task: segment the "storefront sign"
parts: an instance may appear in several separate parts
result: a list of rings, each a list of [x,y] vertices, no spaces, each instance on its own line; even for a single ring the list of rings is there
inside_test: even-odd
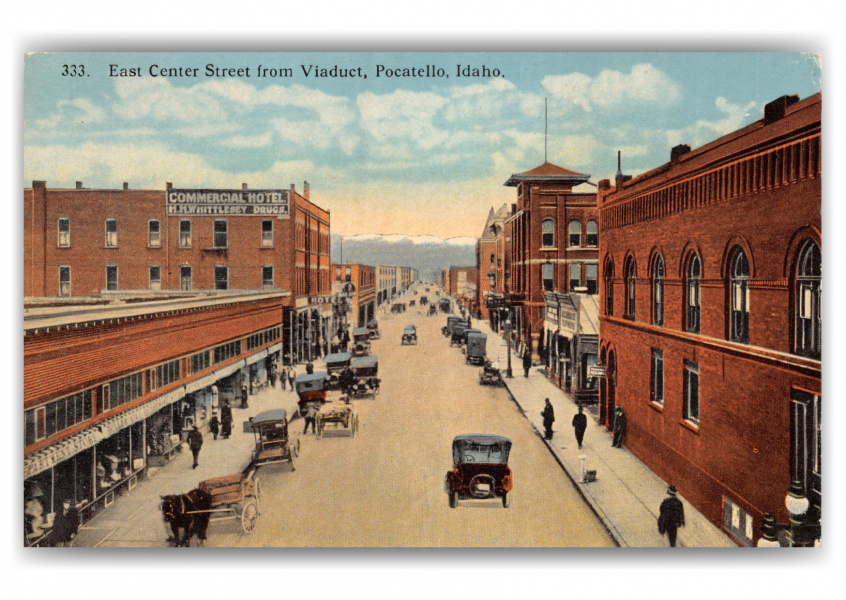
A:
[[[558,322],[559,314],[557,306],[547,305],[546,316],[547,320],[553,323],[557,326]]]
[[[485,301],[486,307],[489,308],[501,308],[505,306],[505,300],[503,297],[495,296],[488,296]]]
[[[588,366],[588,377],[605,377],[606,373],[605,367],[597,366]]]
[[[330,295],[324,295],[322,296],[311,296],[309,301],[313,304],[331,304],[333,297]]]
[[[251,216],[264,215],[280,218],[289,218],[289,190],[271,190],[181,189],[169,189],[167,193],[166,207],[168,215]]]
[[[566,330],[572,333],[577,333],[577,315],[574,309],[562,306],[560,309],[560,325],[562,330]]]

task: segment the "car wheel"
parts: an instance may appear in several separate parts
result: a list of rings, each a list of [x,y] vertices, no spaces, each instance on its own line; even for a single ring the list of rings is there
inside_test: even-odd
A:
[[[504,508],[508,508],[510,505],[510,501],[511,501],[509,492],[504,492],[502,496],[502,503]]]
[[[449,507],[452,508],[456,508],[457,504],[457,495],[456,491],[451,489],[448,493],[449,501]]]

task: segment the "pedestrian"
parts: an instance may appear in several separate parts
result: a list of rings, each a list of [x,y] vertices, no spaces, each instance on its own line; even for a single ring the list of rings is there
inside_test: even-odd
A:
[[[203,436],[199,431],[197,426],[194,426],[187,436],[187,440],[193,456],[193,468],[195,469],[198,465],[198,456],[203,443]]]
[[[555,420],[554,410],[549,398],[546,398],[544,410],[540,413],[543,417],[543,423],[545,431],[545,440],[551,440],[553,436],[553,424]]]
[[[230,405],[226,400],[221,408],[221,434],[224,439],[228,439],[231,434],[231,430],[233,419]]]
[[[612,447],[622,448],[623,439],[627,429],[627,422],[626,417],[621,406],[617,406],[615,410],[615,414],[613,427],[614,435],[612,445]]]
[[[55,516],[52,532],[52,541],[58,546],[63,547],[71,545],[78,532],[79,524],[79,515],[77,510],[72,504],[71,500],[65,499],[62,503],[62,511]]]
[[[578,444],[578,448],[582,448],[582,444],[587,424],[587,417],[583,412],[583,408],[581,404],[578,405],[578,413],[573,417],[572,426],[574,427],[576,439]]]
[[[309,374],[313,374],[314,372],[314,366],[312,362],[308,362],[306,366],[306,373]]]
[[[209,422],[209,427],[213,435],[215,441],[217,439],[219,431],[220,422],[216,413],[213,414]]]
[[[668,497],[663,500],[659,508],[658,527],[659,532],[662,536],[666,533],[668,535],[670,546],[675,547],[676,543],[678,527],[685,525],[683,504],[677,497],[677,490],[675,486],[671,485],[667,489]]]
[[[273,388],[275,388],[276,384],[277,376],[275,369],[271,369],[268,376],[270,380],[271,386]]]
[[[526,348],[523,355],[523,359],[524,377],[528,378],[530,369],[532,365],[531,349]]]
[[[293,369],[289,367],[287,371],[287,376],[289,383],[291,391],[294,391],[294,385],[295,377]]]
[[[305,426],[302,434],[306,434],[309,424],[311,424],[312,428],[312,433],[315,433],[316,421],[317,413],[318,415],[317,403],[313,402],[309,404],[308,409],[305,415]]]
[[[248,397],[249,393],[247,385],[245,381],[242,381],[241,388],[241,408],[248,408]]]

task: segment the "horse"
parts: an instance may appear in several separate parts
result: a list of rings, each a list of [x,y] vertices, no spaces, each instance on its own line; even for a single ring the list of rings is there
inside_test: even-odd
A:
[[[197,534],[200,546],[205,545],[206,535],[211,515],[211,494],[201,489],[197,488],[185,494],[177,495],[167,495],[161,497],[161,508],[165,522],[170,527],[173,534],[167,541],[174,544],[178,547],[182,546],[189,547],[192,535]],[[183,535],[180,539],[180,530],[185,530]]]

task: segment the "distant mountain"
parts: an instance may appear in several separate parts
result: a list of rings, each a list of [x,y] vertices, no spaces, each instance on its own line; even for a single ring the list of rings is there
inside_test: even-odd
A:
[[[331,257],[333,263],[356,263],[376,266],[380,264],[412,267],[419,270],[421,279],[440,281],[441,271],[451,266],[476,266],[476,238],[460,237],[444,239],[431,235],[414,236],[399,234],[362,234],[350,236],[331,235]]]

